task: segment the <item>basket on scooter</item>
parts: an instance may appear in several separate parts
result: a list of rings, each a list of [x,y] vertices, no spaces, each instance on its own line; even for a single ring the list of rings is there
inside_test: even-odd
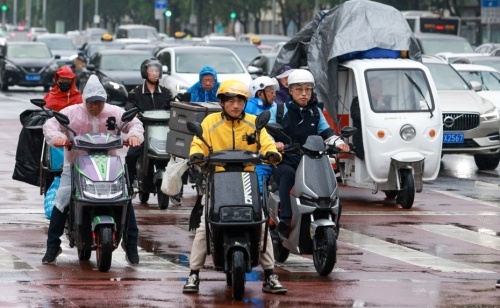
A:
[[[254,172],[218,172],[213,174],[210,194],[212,195],[209,213],[209,220],[211,227],[212,238],[221,238],[220,235],[235,237],[241,237],[241,244],[246,242],[255,247],[259,247],[263,220],[262,207],[257,176]],[[214,266],[223,269],[224,263],[224,256],[216,256],[214,252],[221,251],[225,251],[224,244],[228,242],[224,240],[212,241],[213,245],[220,246],[212,250],[214,254]],[[252,252],[251,259],[251,266],[254,267],[258,265],[259,259],[259,249],[248,249]]]

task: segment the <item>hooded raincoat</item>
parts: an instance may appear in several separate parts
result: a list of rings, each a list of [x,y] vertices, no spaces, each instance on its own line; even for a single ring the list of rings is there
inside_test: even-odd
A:
[[[59,68],[54,75],[54,79],[55,83],[54,87],[44,96],[44,100],[46,103],[45,107],[54,110],[59,111],[68,106],[76,104],[82,103],[83,100],[81,94],[76,87],[76,79],[75,75],[70,67],[66,65]],[[68,91],[64,92],[59,88],[58,83],[59,78],[71,78],[71,87]]]
[[[199,81],[189,88],[188,91],[191,95],[191,102],[218,102],[216,95],[220,84],[217,80],[217,73],[212,67],[208,66],[204,66],[201,70],[199,74]],[[204,75],[212,75],[215,79],[215,83],[213,88],[209,91],[205,91],[202,86],[201,80]]]

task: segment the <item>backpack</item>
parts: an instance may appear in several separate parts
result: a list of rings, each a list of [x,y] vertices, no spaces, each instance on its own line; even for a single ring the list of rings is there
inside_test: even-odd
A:
[[[277,104],[277,110],[276,119],[276,123],[282,125],[282,121],[284,114],[284,103],[280,103],[282,104]],[[320,120],[320,116],[318,107],[317,105],[314,109],[313,107],[313,112],[315,120],[316,126],[318,125]]]

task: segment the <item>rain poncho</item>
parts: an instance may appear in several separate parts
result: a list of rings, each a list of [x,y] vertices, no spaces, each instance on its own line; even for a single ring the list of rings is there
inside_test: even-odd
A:
[[[81,93],[77,91],[76,84],[76,80],[75,75],[70,67],[66,65],[59,67],[54,76],[55,85],[43,98],[46,103],[45,107],[54,110],[59,111],[64,108],[71,105],[82,103],[82,98]],[[64,92],[59,89],[58,82],[59,78],[68,78],[72,79],[71,87],[69,91]]]
[[[363,0],[349,0],[331,9],[319,12],[311,22],[302,29],[283,46],[275,62],[271,75],[275,76],[283,66],[288,65],[294,68],[302,66],[307,66],[315,78],[318,97],[319,102],[323,102],[330,115],[336,117],[337,113],[339,100],[337,86],[338,57],[345,55],[353,55],[361,51],[370,51],[374,49],[397,51],[408,51],[408,57],[420,61],[421,53],[411,29],[401,12],[393,7],[373,1]]]
[[[217,80],[217,73],[212,67],[208,66],[204,66],[201,70],[199,74],[199,81],[197,82],[191,87],[186,91],[191,93],[191,102],[218,102],[216,95],[218,89],[220,84]],[[203,75],[210,75],[214,76],[215,80],[214,87],[209,91],[205,91],[202,86],[201,81]]]

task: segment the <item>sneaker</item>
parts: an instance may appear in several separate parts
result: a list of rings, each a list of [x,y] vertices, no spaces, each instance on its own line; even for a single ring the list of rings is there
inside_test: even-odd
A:
[[[283,237],[288,238],[290,230],[290,219],[288,218],[282,218],[278,224],[277,226],[277,230]]]
[[[280,283],[278,279],[278,275],[274,274],[264,281],[262,291],[264,292],[276,294],[282,294],[287,293],[288,290]]]
[[[499,279],[496,284],[496,288],[500,288],[500,279]]]
[[[46,253],[42,259],[42,263],[45,264],[49,264],[53,263],[56,260],[57,256],[61,254],[62,252],[62,248],[60,247],[47,247]]]
[[[181,204],[181,195],[179,194],[175,195],[170,197],[170,201],[173,205],[178,206],[182,205]]]
[[[183,293],[195,293],[199,292],[199,280],[198,275],[194,274],[191,274],[188,278],[183,288]]]
[[[126,259],[129,264],[135,266],[139,264],[139,257],[137,249],[137,245],[129,244],[127,244],[124,249],[126,253]],[[122,243],[122,249],[124,245]]]

